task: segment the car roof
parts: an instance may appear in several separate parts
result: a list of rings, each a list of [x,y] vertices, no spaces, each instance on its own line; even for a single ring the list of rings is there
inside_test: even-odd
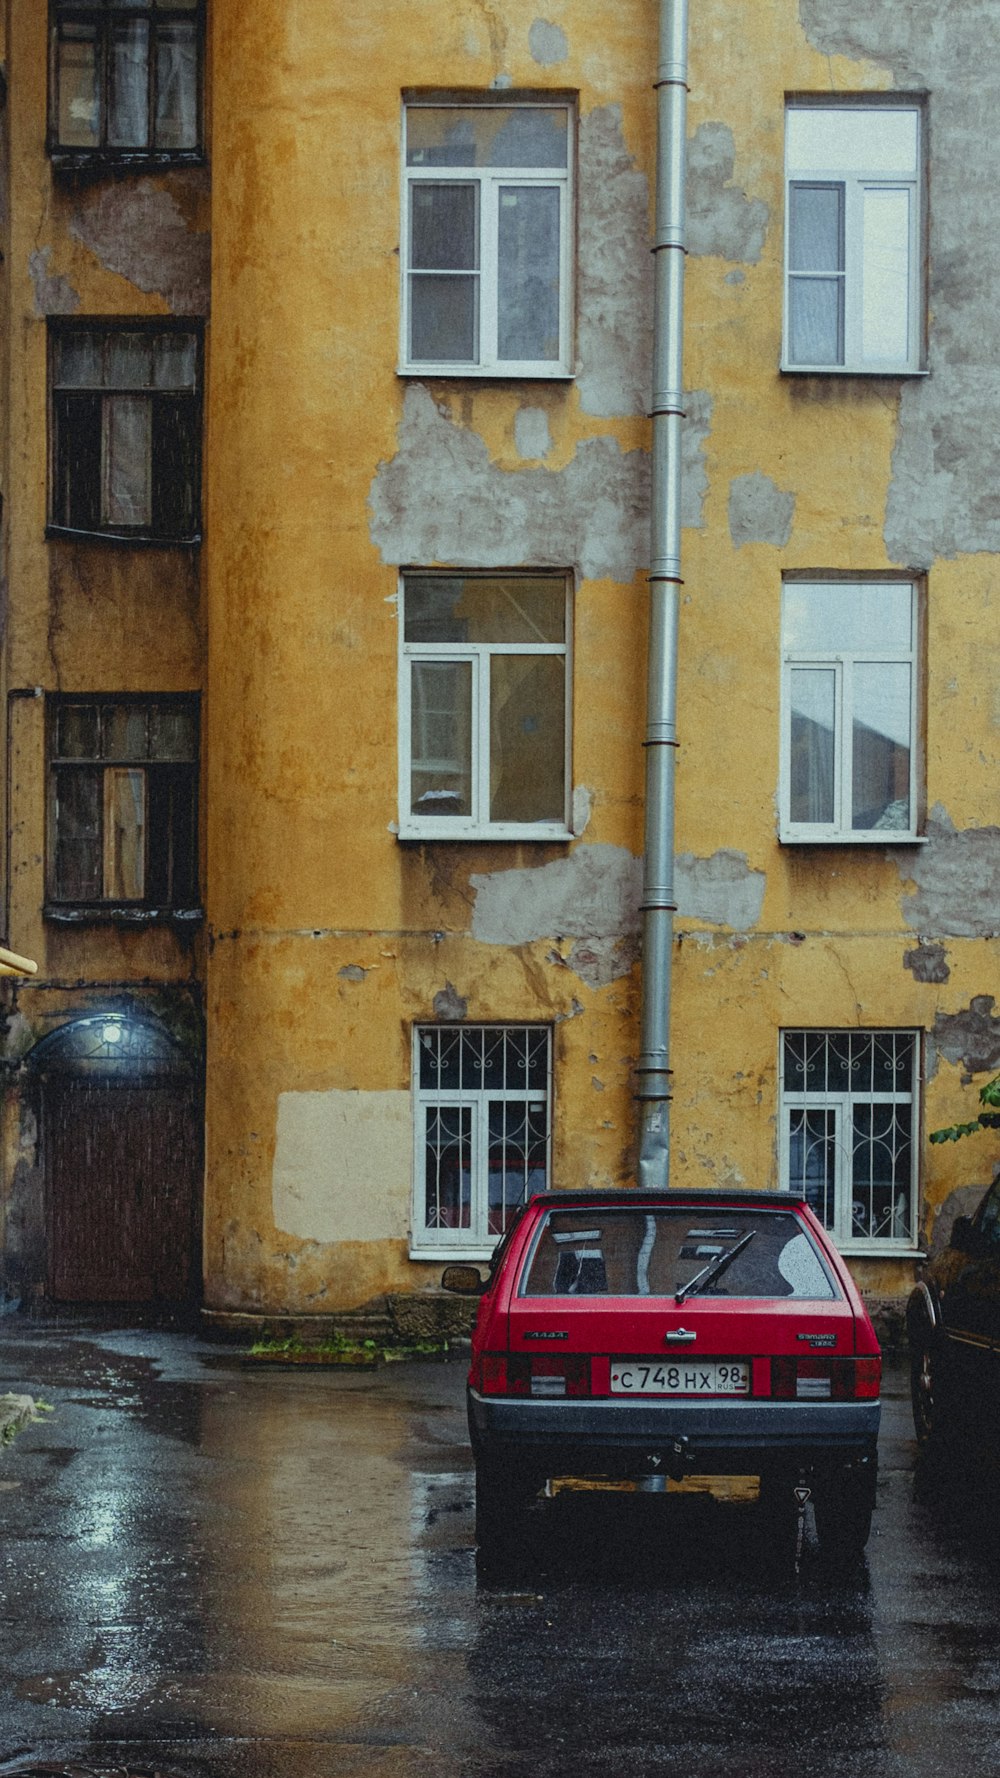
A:
[[[803,1194],[784,1191],[770,1191],[662,1188],[603,1188],[560,1191],[546,1191],[534,1194],[529,1203],[551,1208],[581,1208],[585,1206],[612,1208],[623,1207],[725,1209],[756,1208],[785,1209],[806,1205],[807,1201]]]

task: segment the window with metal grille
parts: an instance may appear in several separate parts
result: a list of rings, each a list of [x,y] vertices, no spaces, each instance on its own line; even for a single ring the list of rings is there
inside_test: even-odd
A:
[[[471,1256],[489,1254],[517,1206],[550,1183],[551,1033],[540,1026],[430,1026],[416,1028],[414,1047],[416,1138],[413,1244],[415,1252],[461,1251]]]
[[[917,1189],[916,1140],[918,1037],[914,1031],[789,1031],[782,1034],[781,1095],[781,1187],[803,1194],[840,1247],[850,1250],[912,1249],[916,1234]]]
[[[198,160],[201,155],[201,71],[204,17],[203,0],[50,0],[51,55],[49,146],[54,161],[72,166],[103,161],[148,163]]]
[[[50,530],[127,541],[181,542],[197,540],[200,498],[200,335],[197,329],[131,321],[112,324],[96,321],[51,327],[52,459]]]
[[[197,845],[198,701],[188,697],[122,698],[102,697],[52,699],[49,711],[49,808],[48,913],[55,918],[69,910],[113,910],[124,915],[146,911],[198,911]]]

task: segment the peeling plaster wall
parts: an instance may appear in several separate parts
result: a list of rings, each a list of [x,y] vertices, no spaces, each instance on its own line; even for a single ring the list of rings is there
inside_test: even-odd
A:
[[[986,938],[1000,934],[1000,827],[973,828],[958,833],[947,811],[937,805],[927,824],[927,846],[895,853],[900,878],[915,885],[916,894],[903,896],[903,912],[906,923],[917,932],[939,936]]]
[[[564,935],[592,939],[617,937],[637,929],[641,881],[641,862],[619,846],[581,844],[567,858],[527,869],[503,870],[487,875],[472,873],[469,884],[475,895],[471,924],[473,936],[479,943],[491,945],[523,945],[539,939]]]
[[[630,583],[649,565],[649,456],[644,450],[624,451],[612,437],[582,439],[564,470],[526,469],[516,473],[497,467],[483,438],[456,422],[448,405],[419,382],[407,388],[395,457],[379,465],[369,496],[370,534],[385,563],[450,563],[474,567],[576,564],[584,577]],[[699,527],[707,482],[701,448],[709,430],[710,404],[698,393],[688,399],[684,522]]]
[[[1000,14],[991,0],[943,8],[933,0],[870,0],[862,7],[849,0],[800,0],[800,16],[809,41],[822,53],[869,60],[889,70],[895,89],[930,94],[930,195],[933,238],[928,296],[931,315],[929,378],[902,383],[897,441],[885,521],[885,544],[890,559],[906,566],[929,567],[935,559],[1000,549],[1000,441],[993,419],[1000,397],[1000,315],[995,296],[1000,258],[993,231],[982,226],[982,195],[994,182],[993,125],[996,62],[1000,56]]]
[[[585,115],[580,122],[577,291],[578,311],[578,391],[582,412],[602,417],[648,413],[651,395],[653,281],[649,185],[645,173],[637,170],[622,135],[622,107],[613,104]]]
[[[152,179],[132,179],[107,183],[84,191],[69,222],[69,233],[91,251],[106,270],[119,274],[141,291],[162,296],[175,314],[205,315],[209,308],[211,237],[194,229],[177,192]]]
[[[739,264],[760,262],[769,220],[769,205],[759,198],[750,198],[733,182],[735,167],[735,144],[732,130],[724,123],[710,122],[700,124],[688,143],[687,212],[687,249],[691,256],[716,257]]]
[[[766,543],[782,548],[789,542],[794,518],[796,501],[793,493],[780,490],[771,478],[758,471],[735,478],[730,485],[728,518],[730,535],[735,549],[747,543]]]

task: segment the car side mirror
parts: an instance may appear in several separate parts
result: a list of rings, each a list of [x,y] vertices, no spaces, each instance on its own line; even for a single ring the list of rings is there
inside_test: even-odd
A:
[[[972,1218],[964,1214],[956,1217],[952,1227],[950,1246],[958,1251],[968,1253],[972,1251],[975,1245],[975,1233]]]
[[[481,1296],[486,1289],[488,1281],[483,1279],[478,1269],[472,1265],[454,1264],[446,1267],[442,1274],[441,1285],[444,1290],[463,1296]]]

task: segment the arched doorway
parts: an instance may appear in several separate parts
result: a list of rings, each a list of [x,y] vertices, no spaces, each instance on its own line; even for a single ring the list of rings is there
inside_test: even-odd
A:
[[[41,1141],[46,1193],[47,1295],[60,1302],[178,1304],[190,1301],[198,1289],[199,1183],[201,1147],[197,1081],[189,1058],[171,1036],[153,1021],[115,1012],[73,1021],[41,1039],[30,1056],[41,1087]]]

